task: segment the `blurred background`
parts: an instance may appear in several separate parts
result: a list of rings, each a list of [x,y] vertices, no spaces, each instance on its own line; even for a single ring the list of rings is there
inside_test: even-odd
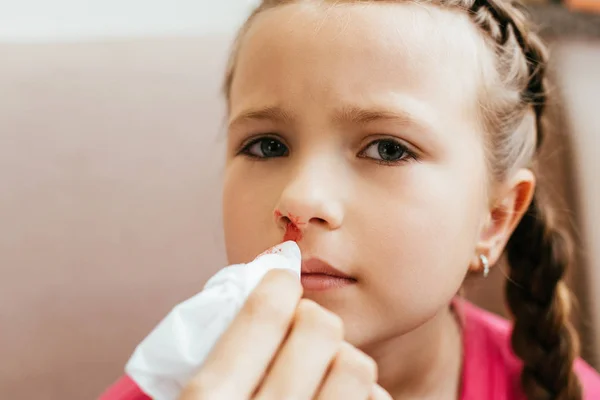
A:
[[[220,179],[223,167],[223,103],[219,92],[224,63],[234,32],[256,2],[240,0],[0,0],[0,399],[93,399],[119,376],[134,347],[173,306],[197,292],[208,277],[225,264],[220,218]],[[600,170],[600,0],[571,0],[565,3],[532,1],[531,12],[552,48],[551,72],[557,100],[549,107],[553,135],[542,161],[542,171],[557,199],[556,209],[577,238],[577,261],[568,279],[578,301],[575,321],[583,337],[583,357],[599,368],[600,341],[600,180],[595,176]],[[496,267],[490,279],[468,282],[467,296],[492,311],[505,315],[502,297],[502,270]]]

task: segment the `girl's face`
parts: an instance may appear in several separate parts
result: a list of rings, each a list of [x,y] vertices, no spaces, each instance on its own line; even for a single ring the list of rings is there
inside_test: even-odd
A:
[[[301,218],[303,238],[299,243],[305,258],[317,257],[357,280],[354,285],[322,291],[305,291],[305,295],[341,316],[346,324],[347,340],[359,346],[413,330],[433,317],[448,304],[459,289],[475,253],[483,223],[488,216],[487,180],[483,138],[477,115],[480,73],[478,60],[487,57],[482,39],[466,15],[429,6],[390,3],[373,5],[350,4],[334,6],[297,4],[282,6],[259,15],[242,42],[230,96],[228,160],[224,190],[224,220],[227,252],[230,263],[246,262],[283,239],[286,223],[275,211]]]

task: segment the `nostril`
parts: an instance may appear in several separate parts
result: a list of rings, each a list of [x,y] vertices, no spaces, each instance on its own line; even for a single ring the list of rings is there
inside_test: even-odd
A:
[[[279,210],[274,210],[274,216],[279,224],[284,226],[285,230],[283,241],[298,241],[302,240],[303,234],[300,228],[300,226],[307,224],[301,220],[301,218],[291,213],[287,213],[285,215]]]
[[[284,215],[281,211],[275,209],[274,213],[274,217],[276,222],[281,225],[286,226],[290,224],[294,224],[295,223],[292,218],[291,219],[288,215]]]

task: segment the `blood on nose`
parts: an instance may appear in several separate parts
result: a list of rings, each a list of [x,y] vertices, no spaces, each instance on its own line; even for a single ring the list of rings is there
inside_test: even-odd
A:
[[[304,224],[299,217],[289,213],[286,219],[288,220],[286,226],[286,230],[282,241],[291,241],[298,242],[302,240],[303,236],[300,226]],[[275,210],[275,216],[280,219],[283,215],[279,210]]]

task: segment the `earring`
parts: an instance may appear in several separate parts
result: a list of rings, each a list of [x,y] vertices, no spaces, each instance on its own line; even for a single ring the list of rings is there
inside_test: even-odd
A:
[[[483,267],[483,276],[485,279],[489,275],[490,267],[488,258],[485,255],[481,254],[480,253],[479,257]]]

